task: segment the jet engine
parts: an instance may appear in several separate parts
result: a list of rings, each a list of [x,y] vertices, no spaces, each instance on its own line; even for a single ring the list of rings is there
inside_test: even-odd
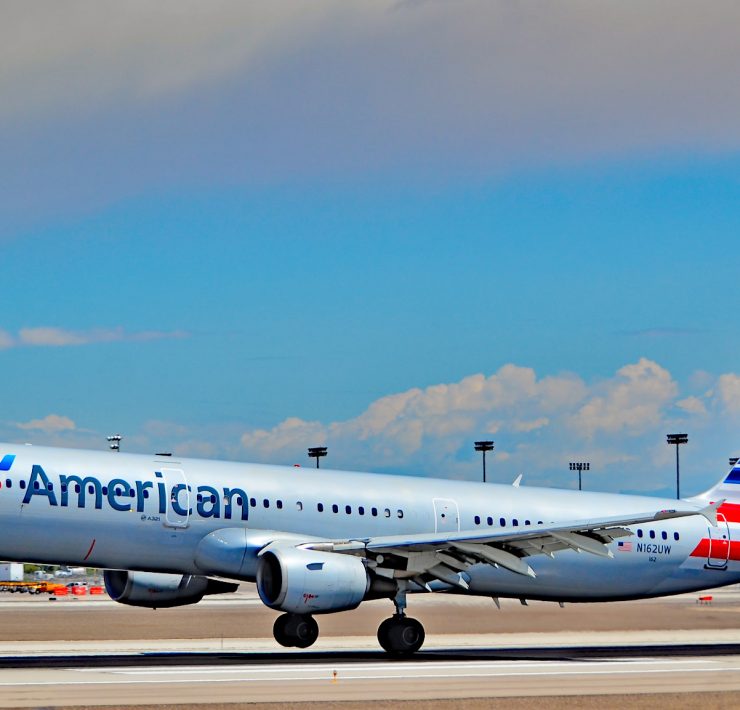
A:
[[[257,571],[257,590],[264,604],[272,608],[301,615],[341,611],[355,608],[366,598],[371,586],[371,580],[362,559],[347,555],[286,546],[270,548],[261,554]]]
[[[151,608],[166,608],[198,603],[204,595],[233,592],[239,588],[237,584],[210,579],[203,576],[111,570],[105,570],[104,575],[105,588],[111,599],[120,603],[135,606]]]

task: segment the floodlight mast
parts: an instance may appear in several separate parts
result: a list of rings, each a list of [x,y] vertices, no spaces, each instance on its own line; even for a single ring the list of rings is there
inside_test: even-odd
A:
[[[688,435],[684,433],[682,434],[667,434],[667,444],[676,446],[676,495],[677,499],[680,499],[680,480],[679,457],[679,446],[688,443]]]
[[[572,462],[568,464],[571,471],[576,470],[578,471],[578,490],[581,491],[582,489],[582,471],[590,471],[590,462]]]
[[[486,468],[486,452],[494,450],[494,441],[474,441],[474,450],[482,453],[482,460],[483,482],[486,483],[487,481]]]
[[[327,447],[308,447],[308,457],[316,459],[316,469],[320,468],[319,462],[321,457],[327,456]]]
[[[119,434],[115,434],[117,435],[112,435],[107,437],[107,441],[109,442],[109,447],[112,451],[116,452],[120,452],[120,443],[123,437]]]

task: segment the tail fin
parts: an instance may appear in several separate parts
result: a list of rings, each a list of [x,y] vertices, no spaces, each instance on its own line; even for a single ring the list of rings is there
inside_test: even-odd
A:
[[[740,461],[733,466],[733,467],[724,478],[711,488],[703,493],[699,494],[696,498],[705,501],[712,502],[723,499],[732,504],[740,504]]]

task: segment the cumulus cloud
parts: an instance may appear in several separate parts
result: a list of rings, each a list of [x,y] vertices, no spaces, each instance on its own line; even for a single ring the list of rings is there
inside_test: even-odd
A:
[[[586,394],[588,386],[576,376],[569,374],[538,379],[534,369],[508,364],[492,375],[475,374],[456,382],[412,389],[383,397],[370,404],[365,411],[353,419],[325,424],[290,417],[270,430],[260,429],[244,433],[241,442],[250,454],[266,460],[311,443],[330,443],[333,449],[359,454],[361,459],[377,466],[391,465],[395,462],[420,460],[422,450],[444,461],[453,460],[472,437],[503,432],[519,433],[530,432],[547,427],[551,419],[540,415],[544,412],[570,411]]]
[[[740,376],[729,373],[714,378],[711,394],[699,396],[681,396],[681,389],[668,370],[652,360],[644,358],[619,368],[613,376],[590,383],[571,373],[540,377],[530,368],[509,364],[491,375],[475,374],[456,382],[411,389],[377,399],[355,418],[331,422],[309,421],[292,416],[271,428],[254,429],[241,433],[242,454],[248,459],[289,463],[304,455],[306,446],[327,445],[331,456],[325,465],[366,470],[392,470],[469,479],[478,472],[472,443],[478,438],[495,435],[496,448],[490,466],[501,481],[525,471],[530,482],[562,484],[568,461],[585,460],[592,463],[590,478],[596,488],[611,490],[622,488],[662,488],[670,483],[670,469],[662,479],[641,480],[646,470],[663,471],[671,460],[664,433],[675,428],[692,431],[692,455],[697,457],[699,441],[704,440],[707,471],[713,470],[715,437],[728,429],[719,425],[740,394]]]
[[[617,373],[616,377],[597,388],[597,392],[587,401],[570,420],[574,428],[590,437],[599,431],[613,433],[621,431],[637,433],[657,424],[660,420],[663,411],[676,395],[678,390],[677,385],[667,370],[643,357],[638,363],[624,366]]]
[[[50,414],[43,418],[34,420],[24,423],[19,423],[16,425],[19,430],[40,431],[47,434],[52,434],[69,431],[73,431],[77,428],[75,422],[68,417],[55,414]]]
[[[0,329],[0,350],[16,347],[62,347],[88,345],[98,343],[125,342],[142,342],[165,339],[176,339],[188,337],[188,333],[184,331],[149,331],[129,332],[120,327],[108,329],[96,329],[85,331],[75,331],[54,327],[21,328],[16,336]]]

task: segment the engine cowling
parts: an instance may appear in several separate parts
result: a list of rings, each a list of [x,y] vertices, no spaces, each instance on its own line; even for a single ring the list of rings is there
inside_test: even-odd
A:
[[[149,608],[167,608],[197,603],[206,595],[237,591],[238,585],[201,576],[143,572],[133,572],[114,570],[106,570],[103,575],[106,590],[111,599],[123,604]]]
[[[261,554],[257,572],[257,590],[264,604],[274,609],[299,614],[311,614],[341,611],[356,608],[366,597],[371,585],[370,577],[361,559],[352,556],[286,546],[268,549]]]

